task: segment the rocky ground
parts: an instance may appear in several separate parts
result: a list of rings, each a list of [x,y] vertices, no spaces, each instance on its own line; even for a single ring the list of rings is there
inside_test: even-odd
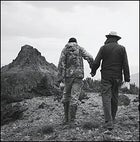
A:
[[[49,141],[54,140],[63,141],[67,140],[76,141],[76,140],[83,141],[113,141],[111,140],[118,141],[139,141],[139,112],[138,108],[139,102],[132,102],[138,95],[126,95],[131,99],[131,103],[127,106],[119,106],[118,111],[116,118],[116,123],[113,130],[107,134],[104,134],[105,130],[103,127],[104,120],[101,97],[98,93],[89,93],[88,95],[89,99],[83,100],[77,111],[76,125],[74,127],[70,127],[62,125],[63,121],[63,108],[62,104],[53,98],[52,96],[48,97],[38,97],[30,99],[27,99],[21,102],[22,106],[28,109],[24,113],[21,119],[2,126],[1,129],[1,141]]]

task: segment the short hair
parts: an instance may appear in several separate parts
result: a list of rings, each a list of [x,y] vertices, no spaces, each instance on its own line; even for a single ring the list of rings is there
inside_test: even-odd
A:
[[[77,44],[77,42],[76,38],[72,37],[73,38],[70,38],[68,42],[70,43],[71,42],[76,42]]]

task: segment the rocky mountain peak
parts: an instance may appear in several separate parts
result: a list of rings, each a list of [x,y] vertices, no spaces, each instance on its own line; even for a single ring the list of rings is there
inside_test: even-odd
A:
[[[46,73],[44,72],[48,72],[52,74],[56,74],[57,70],[57,67],[53,64],[46,61],[45,57],[41,55],[41,54],[37,49],[32,46],[25,44],[27,45],[22,46],[20,52],[19,52],[17,57],[9,64],[3,67],[2,66],[2,71],[15,72],[31,70],[36,70],[40,72],[40,71]]]
[[[43,68],[47,70],[50,70],[48,69],[52,68],[52,65],[46,61],[45,57],[41,55],[41,54],[37,49],[32,47],[33,46],[28,45],[24,45],[23,47],[22,45],[20,52],[19,52],[17,57],[5,68],[6,67],[2,68],[5,69],[9,71],[10,70],[16,70],[14,69],[15,67],[17,71],[19,69],[26,70],[28,68],[35,70],[37,70],[41,68]],[[54,66],[56,65],[53,65],[53,69],[54,68],[55,68]]]
[[[27,45],[25,45],[21,47],[21,51],[19,52],[19,56],[21,54],[25,54],[25,56],[32,54],[32,55],[36,54],[34,55],[40,55],[41,57],[41,54],[37,49],[32,47],[33,46]]]
[[[20,51],[18,55],[15,60],[14,59],[12,64],[15,66],[19,65],[23,66],[21,67],[35,64],[38,65],[40,61],[39,60],[43,61],[41,62],[46,62],[45,58],[42,56],[41,55],[41,54],[37,49],[32,47],[33,46],[27,45],[23,45],[25,46],[22,46]]]
[[[27,44],[23,46],[20,48],[23,50],[29,50],[33,49],[33,47]]]

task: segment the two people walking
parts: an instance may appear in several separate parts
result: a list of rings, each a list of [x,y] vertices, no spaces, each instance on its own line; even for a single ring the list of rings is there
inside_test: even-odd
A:
[[[82,80],[84,78],[84,74],[83,59],[87,60],[88,63],[91,70],[91,75],[93,78],[96,74],[97,69],[99,68],[101,62],[101,94],[102,98],[104,115],[105,123],[105,127],[110,130],[114,129],[113,128],[113,122],[115,121],[115,117],[117,112],[118,104],[118,93],[119,85],[120,87],[122,81],[128,82],[130,81],[130,77],[128,60],[126,51],[125,47],[119,44],[118,45],[118,40],[122,39],[120,38],[122,37],[118,36],[116,32],[111,32],[105,37],[107,38],[104,44],[100,49],[94,61],[93,57],[87,51],[78,44],[76,39],[74,38],[70,38],[68,42],[65,46],[61,53],[58,66],[58,82],[61,83],[63,82],[65,85],[63,94],[63,98],[62,102],[64,107],[65,121],[66,124],[74,121],[76,117],[76,114],[77,108],[79,104],[79,97],[82,92],[83,83]]]

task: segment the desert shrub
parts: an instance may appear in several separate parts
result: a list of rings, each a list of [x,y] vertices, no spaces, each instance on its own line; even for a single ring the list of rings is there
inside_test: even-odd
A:
[[[38,130],[41,131],[42,134],[49,134],[54,132],[54,128],[52,124],[48,124],[48,125],[43,126]]]
[[[1,103],[3,103],[3,102],[7,104],[18,102],[19,102],[25,99],[30,99],[34,97],[35,95],[32,93],[27,93],[29,92],[17,95],[14,95],[10,93],[8,93],[1,95]]]
[[[139,88],[134,84],[130,84],[130,89],[125,88],[121,88],[120,87],[119,92],[127,94],[139,94]]]
[[[112,137],[109,135],[103,134],[102,137],[101,141],[113,141]]]
[[[81,94],[80,92],[79,100],[82,101],[84,99],[88,99],[90,97],[87,96],[87,92],[86,94],[84,90],[82,90]]]
[[[10,94],[4,94],[6,95],[2,95],[1,98],[1,102],[4,102],[8,104],[10,103],[23,101],[21,100],[23,99],[17,96],[18,97],[14,96],[13,96]]]
[[[139,96],[137,97],[132,101],[135,102],[139,102],[140,99]]]
[[[56,96],[60,96],[60,95],[62,92],[57,85],[57,83],[53,77],[45,76],[44,76],[39,83],[37,83],[36,87],[32,88],[31,91],[31,92],[35,92],[33,93],[43,96],[52,96],[52,95]]]
[[[21,101],[24,99],[32,98],[33,96],[33,94],[29,92],[34,85],[35,87],[35,84],[37,84],[33,78],[31,80],[31,75],[30,73],[30,77],[24,77],[24,73],[18,73],[20,74],[12,73],[11,74],[5,73],[4,75],[4,72],[1,76],[1,101],[6,101],[8,103],[16,102]]]
[[[40,109],[44,109],[45,107],[45,103],[43,102],[37,107]]]
[[[100,124],[96,121],[90,122],[91,121],[87,122],[84,122],[82,126],[84,129],[90,129],[99,128]]]
[[[121,93],[127,94],[131,94],[130,90],[128,89],[127,88],[127,87],[123,88],[120,88],[119,91]]]
[[[130,84],[130,94],[139,94],[139,88],[134,84]]]
[[[100,80],[94,80],[91,78],[87,78],[83,80],[84,85],[83,88],[85,91],[92,92],[96,92],[94,93],[100,92],[101,82]]]
[[[128,106],[130,103],[130,99],[125,95],[119,95],[118,101],[118,105],[121,106],[121,105]]]
[[[94,79],[87,77],[89,78],[84,79],[83,82],[84,84],[83,89],[88,92],[93,92],[97,93],[101,92],[101,81],[99,80],[92,80]],[[139,88],[134,84],[130,84],[130,89],[124,88],[120,88],[119,91],[120,93],[129,94],[139,94]]]

